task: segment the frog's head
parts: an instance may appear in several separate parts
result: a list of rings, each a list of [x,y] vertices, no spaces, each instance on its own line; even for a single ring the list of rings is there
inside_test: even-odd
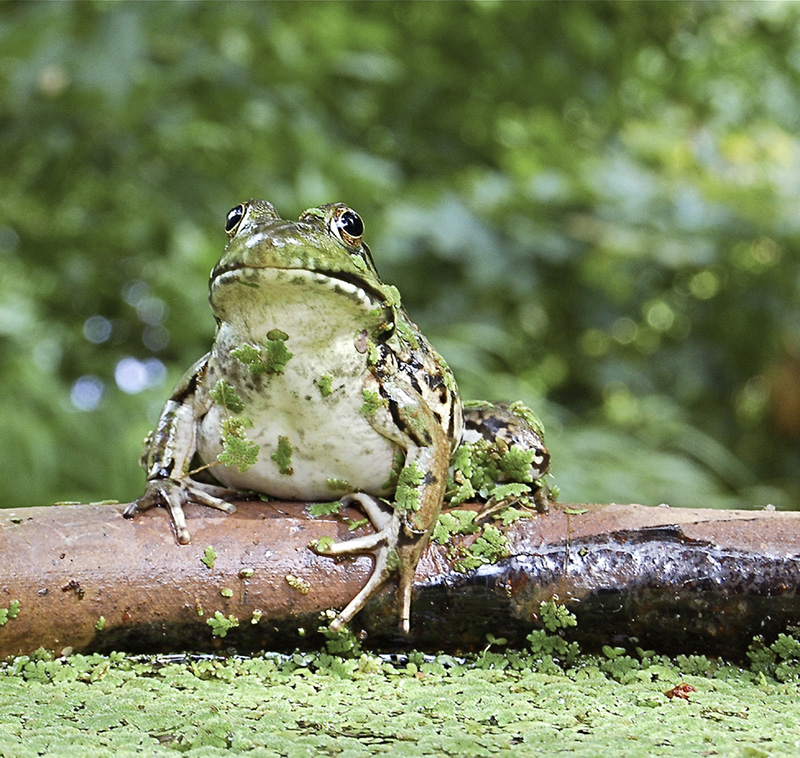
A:
[[[251,200],[234,207],[226,217],[225,230],[229,238],[224,254],[212,271],[210,281],[210,302],[217,318],[224,318],[232,300],[227,295],[230,285],[236,285],[239,293],[242,285],[253,290],[261,290],[261,297],[269,297],[287,285],[296,290],[298,284],[307,284],[314,288],[348,295],[373,306],[386,300],[385,288],[378,275],[368,247],[363,242],[364,225],[357,213],[342,203],[327,204],[304,211],[297,221],[283,220],[271,203],[261,200]]]

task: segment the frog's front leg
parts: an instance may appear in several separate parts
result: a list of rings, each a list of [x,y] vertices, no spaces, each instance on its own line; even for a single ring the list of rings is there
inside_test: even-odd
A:
[[[123,511],[123,517],[133,518],[136,514],[156,506],[163,506],[168,510],[179,544],[186,544],[191,540],[182,506],[189,501],[230,513],[235,512],[235,506],[223,499],[233,493],[223,488],[193,480],[188,472],[196,450],[196,422],[198,415],[196,396],[197,379],[204,373],[207,356],[191,368],[165,405],[155,429],[149,435],[141,462],[147,473],[146,492]]]
[[[450,443],[439,421],[425,402],[416,392],[404,386],[386,383],[380,388],[387,405],[383,414],[377,414],[373,422],[379,431],[405,448],[405,463],[399,474],[394,503],[389,511],[378,499],[364,493],[356,493],[342,499],[345,504],[355,503],[360,504],[377,531],[373,534],[329,545],[318,552],[325,555],[340,556],[371,553],[375,561],[372,573],[365,586],[348,604],[330,625],[334,631],[351,620],[394,573],[399,574],[398,596],[400,608],[400,625],[403,632],[409,632],[411,595],[415,570],[439,516],[446,486],[450,452]]]

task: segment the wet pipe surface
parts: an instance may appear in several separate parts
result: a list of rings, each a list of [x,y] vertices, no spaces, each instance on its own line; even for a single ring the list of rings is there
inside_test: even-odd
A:
[[[579,618],[570,635],[588,649],[605,644],[639,646],[670,653],[694,651],[740,658],[755,634],[774,635],[800,620],[800,514],[609,505],[585,507],[555,506],[549,514],[519,520],[505,529],[511,555],[465,574],[453,571],[443,546],[431,545],[417,570],[410,636],[399,635],[391,585],[353,622],[368,647],[385,650],[423,649],[456,652],[481,649],[489,632],[520,647],[537,623],[539,604],[556,596]],[[40,647],[78,652],[122,650],[132,652],[292,650],[296,647],[319,647],[322,639],[317,632],[327,608],[343,606],[366,581],[373,561],[368,556],[338,561],[315,554],[307,545],[321,535],[343,540],[360,533],[347,531],[347,519],[362,518],[356,510],[335,517],[311,518],[305,504],[244,501],[232,517],[199,508],[187,509],[193,543],[177,546],[163,510],[155,509],[130,522],[120,517],[124,505],[77,505],[0,511],[0,610],[18,600],[20,613],[0,628],[0,657],[29,653]]]

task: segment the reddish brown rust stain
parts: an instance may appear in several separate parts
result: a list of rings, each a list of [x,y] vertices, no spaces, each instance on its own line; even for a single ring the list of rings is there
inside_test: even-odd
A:
[[[693,686],[685,682],[682,682],[669,690],[665,691],[664,694],[670,699],[677,697],[688,701],[692,692],[697,692],[697,689]]]

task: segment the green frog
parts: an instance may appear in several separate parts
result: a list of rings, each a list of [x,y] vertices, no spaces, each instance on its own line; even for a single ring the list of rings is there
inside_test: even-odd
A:
[[[526,481],[535,482],[547,472],[550,459],[539,432],[518,414],[498,406],[475,406],[465,412],[451,370],[405,313],[396,287],[382,283],[364,238],[364,224],[358,213],[338,202],[306,210],[296,222],[282,219],[268,201],[252,200],[235,206],[226,216],[227,247],[211,273],[209,301],[218,326],[212,350],[189,369],[166,402],[157,425],[146,440],[142,463],[147,473],[147,491],[123,513],[127,518],[156,505],[168,509],[179,544],[191,540],[182,508],[190,502],[231,513],[236,509],[228,500],[253,492],[280,499],[326,502],[336,500],[361,507],[374,527],[374,534],[333,543],[320,541],[314,549],[327,556],[374,555],[374,569],[365,585],[330,624],[335,630],[353,618],[390,577],[397,574],[401,629],[409,629],[412,581],[421,554],[436,523],[446,495],[452,456],[463,440],[485,439],[525,447],[530,468]]]

